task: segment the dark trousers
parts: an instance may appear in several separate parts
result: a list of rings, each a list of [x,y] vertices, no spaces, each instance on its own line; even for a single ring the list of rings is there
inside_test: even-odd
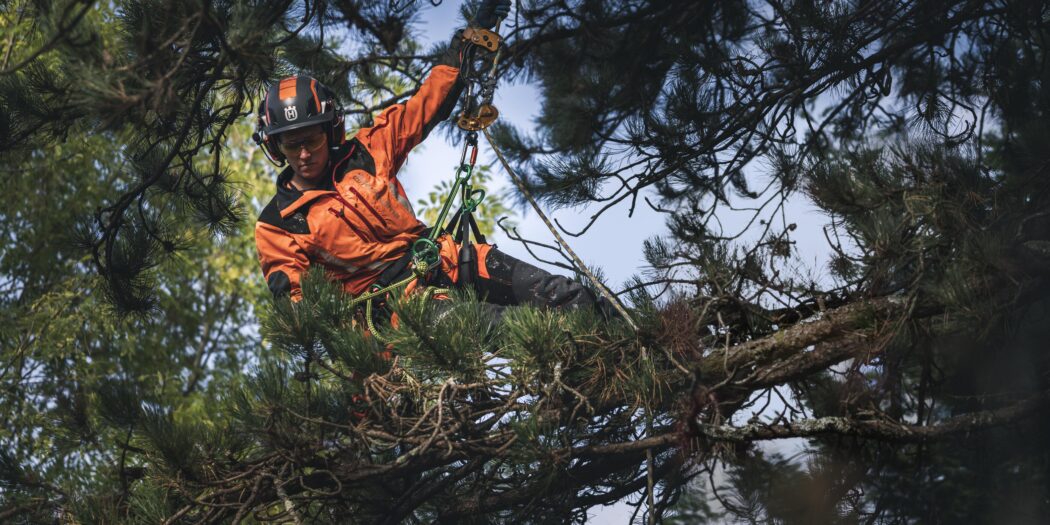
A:
[[[593,308],[605,314],[607,309],[594,293],[577,281],[561,275],[557,275],[506,254],[493,246],[481,262],[487,272],[487,278],[479,274],[474,277],[472,286],[478,294],[479,299],[491,305],[488,309],[498,316],[506,306],[521,305],[562,309]],[[449,276],[440,272],[429,284],[445,287],[456,287],[462,284],[453,282]]]

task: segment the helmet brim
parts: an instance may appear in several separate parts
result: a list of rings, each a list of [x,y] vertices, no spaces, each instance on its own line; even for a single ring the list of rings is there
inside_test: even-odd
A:
[[[267,131],[267,135],[273,137],[286,132],[315,125],[321,125],[331,123],[334,119],[334,113],[326,113],[308,118],[306,118],[301,121],[290,124]]]

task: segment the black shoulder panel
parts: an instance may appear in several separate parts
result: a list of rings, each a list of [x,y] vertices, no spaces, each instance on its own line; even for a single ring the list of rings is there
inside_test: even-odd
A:
[[[338,163],[332,168],[336,170],[336,182],[341,181],[347,172],[356,169],[361,169],[369,173],[374,175],[376,171],[374,159],[361,142],[355,138],[347,143],[344,147],[332,154],[338,156],[332,161]]]
[[[275,298],[279,298],[290,294],[291,290],[291,283],[289,277],[282,271],[278,270],[273,272],[272,272],[267,280],[268,287]]]
[[[456,106],[456,105],[465,86],[465,81],[460,77],[458,77],[436,112],[429,121],[425,123],[422,132],[421,140],[425,140],[436,126],[449,118]]]
[[[305,234],[310,233],[309,229],[309,225],[305,215],[308,206],[304,206],[286,219],[281,217],[279,210],[278,198],[276,195],[264,208],[260,214],[258,221],[284,230],[294,234]]]
[[[258,218],[258,222],[262,222],[277,227],[283,228],[283,221],[279,213],[277,201],[277,197],[275,195],[270,201],[262,210]]]
[[[457,76],[456,82],[449,91],[439,108],[429,121],[424,124],[421,140],[425,140],[433,129],[439,124],[449,118],[453,111],[466,84],[461,76]],[[462,30],[458,30],[454,34],[452,39],[437,65],[446,65],[462,69],[461,53],[463,45]]]

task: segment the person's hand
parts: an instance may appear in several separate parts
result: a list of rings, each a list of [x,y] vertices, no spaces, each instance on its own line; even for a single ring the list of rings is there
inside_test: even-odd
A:
[[[496,22],[509,14],[511,5],[511,0],[483,0],[474,21],[475,26],[485,29],[489,29],[495,26]]]

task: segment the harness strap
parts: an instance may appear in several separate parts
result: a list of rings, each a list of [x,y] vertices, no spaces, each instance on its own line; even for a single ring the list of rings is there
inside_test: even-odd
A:
[[[389,264],[380,274],[372,285],[373,290],[377,287],[384,288],[408,276],[411,272],[410,265],[413,259],[413,254],[410,249],[398,259]]]
[[[484,236],[481,232],[477,222],[473,214],[468,214],[468,217],[473,235],[477,243],[487,244],[486,238]]]
[[[465,218],[461,218],[461,222],[457,238],[461,244],[459,252],[458,271],[458,283],[462,286],[472,287],[476,281],[478,272],[476,261],[476,252],[473,245],[469,242],[469,238],[472,215],[466,211]]]

